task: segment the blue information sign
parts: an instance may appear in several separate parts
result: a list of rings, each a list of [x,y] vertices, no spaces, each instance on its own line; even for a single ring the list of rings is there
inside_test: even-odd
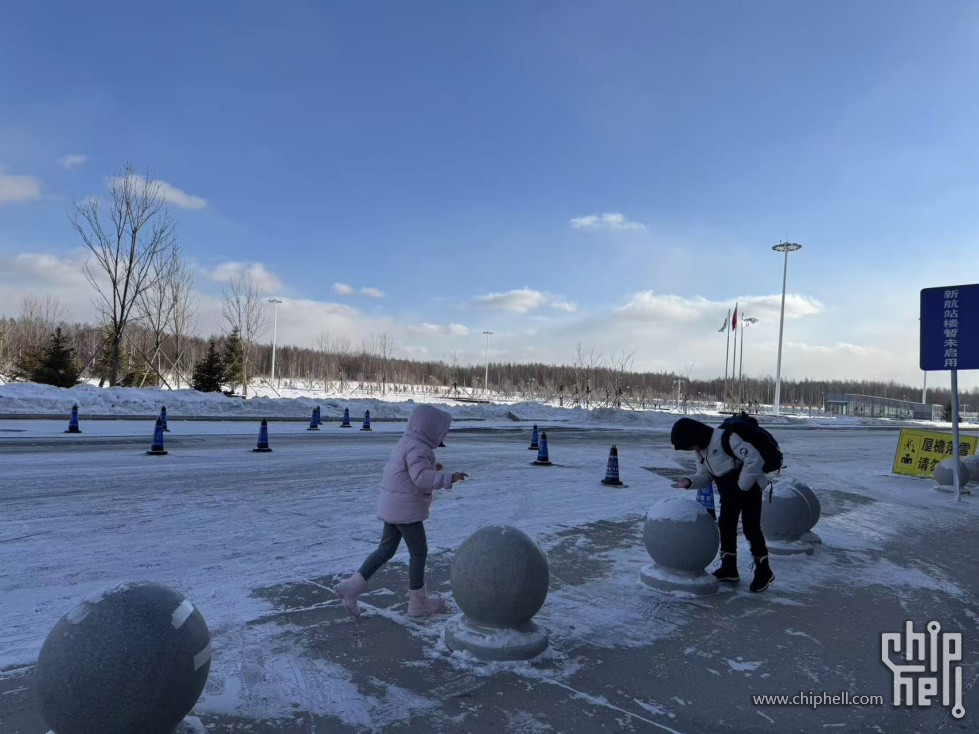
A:
[[[922,289],[921,293],[920,314],[920,368],[924,371],[943,371],[979,369],[979,284]]]

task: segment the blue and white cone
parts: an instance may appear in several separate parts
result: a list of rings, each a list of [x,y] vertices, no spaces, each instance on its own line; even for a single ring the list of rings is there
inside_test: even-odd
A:
[[[167,452],[164,447],[163,428],[161,420],[157,419],[155,426],[153,440],[151,447],[147,452],[148,455],[167,455]]]
[[[371,431],[370,410],[365,411],[365,416],[362,428],[359,430],[364,431]]]
[[[64,433],[75,434],[80,434],[81,432],[79,425],[78,414],[78,406],[73,404],[72,408],[68,428]]]
[[[269,445],[268,430],[267,419],[262,419],[258,438],[257,447],[251,451],[258,453],[264,453],[272,451]]]
[[[165,406],[161,407],[160,419],[162,426],[162,430],[166,432],[170,432],[169,431],[167,420],[167,410]]]
[[[533,463],[534,465],[543,466],[547,466],[552,465],[549,459],[546,432],[541,432],[539,439],[538,455],[537,458]]]
[[[711,481],[707,486],[698,490],[696,500],[706,509],[712,512],[715,510],[714,497],[714,491],[713,484]]]
[[[312,411],[310,423],[307,429],[309,431],[318,431],[319,429],[317,412],[315,408]]]
[[[341,428],[351,428],[349,408],[345,408]]]
[[[619,471],[619,465],[617,448],[614,444],[610,450],[605,477],[600,483],[609,486],[622,486],[623,482],[620,480]]]
[[[530,450],[539,450],[539,441],[538,428],[537,424],[534,424],[533,429],[531,444],[528,448]]]

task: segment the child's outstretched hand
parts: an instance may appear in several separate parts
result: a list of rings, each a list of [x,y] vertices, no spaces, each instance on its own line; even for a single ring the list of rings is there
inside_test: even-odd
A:
[[[454,484],[460,481],[463,481],[468,478],[468,474],[460,472],[457,472],[452,475],[451,479],[453,484]]]
[[[690,479],[686,478],[682,478],[672,483],[672,488],[679,489],[691,489],[691,483]]]

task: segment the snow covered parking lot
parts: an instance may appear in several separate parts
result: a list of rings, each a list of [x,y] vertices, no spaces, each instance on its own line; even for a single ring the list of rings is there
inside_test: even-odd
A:
[[[757,597],[743,587],[693,602],[660,596],[639,583],[638,569],[649,561],[640,538],[643,514],[654,501],[672,494],[667,476],[683,460],[667,443],[666,425],[547,425],[553,468],[532,467],[526,423],[457,423],[438,456],[448,469],[468,472],[472,479],[437,497],[429,523],[430,583],[447,593],[451,551],[473,531],[486,524],[515,524],[539,541],[552,564],[551,592],[537,620],[551,632],[551,649],[532,664],[484,664],[448,651],[440,640],[442,620],[419,623],[404,618],[405,552],[378,575],[362,621],[347,619],[329,589],[337,577],[353,570],[377,542],[376,487],[387,454],[403,426],[379,423],[372,434],[340,430],[334,423],[313,434],[301,423],[272,423],[272,455],[252,454],[258,424],[174,421],[166,438],[169,457],[148,457],[149,429],[142,422],[86,422],[81,436],[64,436],[62,422],[0,421],[0,671],[0,732],[43,733],[29,696],[31,665],[48,630],[75,600],[107,584],[130,579],[157,580],[185,592],[204,615],[213,632],[215,655],[208,687],[195,712],[214,731],[673,731],[680,732],[871,731],[934,732],[948,718],[945,709],[752,707],[750,695],[821,691],[890,696],[890,677],[880,661],[880,633],[935,619],[964,633],[967,685],[975,679],[979,649],[976,499],[956,505],[925,482],[888,475],[897,434],[890,430],[797,428],[779,433],[790,472],[810,483],[823,500],[822,549],[812,558],[774,558],[775,585]],[[610,444],[617,443],[625,489],[600,485]],[[977,700],[964,723],[979,713]]]

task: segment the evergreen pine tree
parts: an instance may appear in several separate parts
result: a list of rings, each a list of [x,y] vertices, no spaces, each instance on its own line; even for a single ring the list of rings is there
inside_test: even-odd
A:
[[[204,358],[197,362],[194,368],[192,379],[192,388],[201,392],[220,392],[224,367],[221,357],[217,352],[214,341],[211,341],[207,353]]]
[[[33,382],[67,388],[72,387],[77,384],[80,372],[80,368],[75,357],[75,352],[59,326],[51,336],[48,346],[44,351],[31,376]]]
[[[243,347],[237,326],[230,332],[225,341],[222,357],[223,367],[224,367],[223,382],[228,385],[233,393],[238,386],[243,385],[244,376],[243,353]]]

